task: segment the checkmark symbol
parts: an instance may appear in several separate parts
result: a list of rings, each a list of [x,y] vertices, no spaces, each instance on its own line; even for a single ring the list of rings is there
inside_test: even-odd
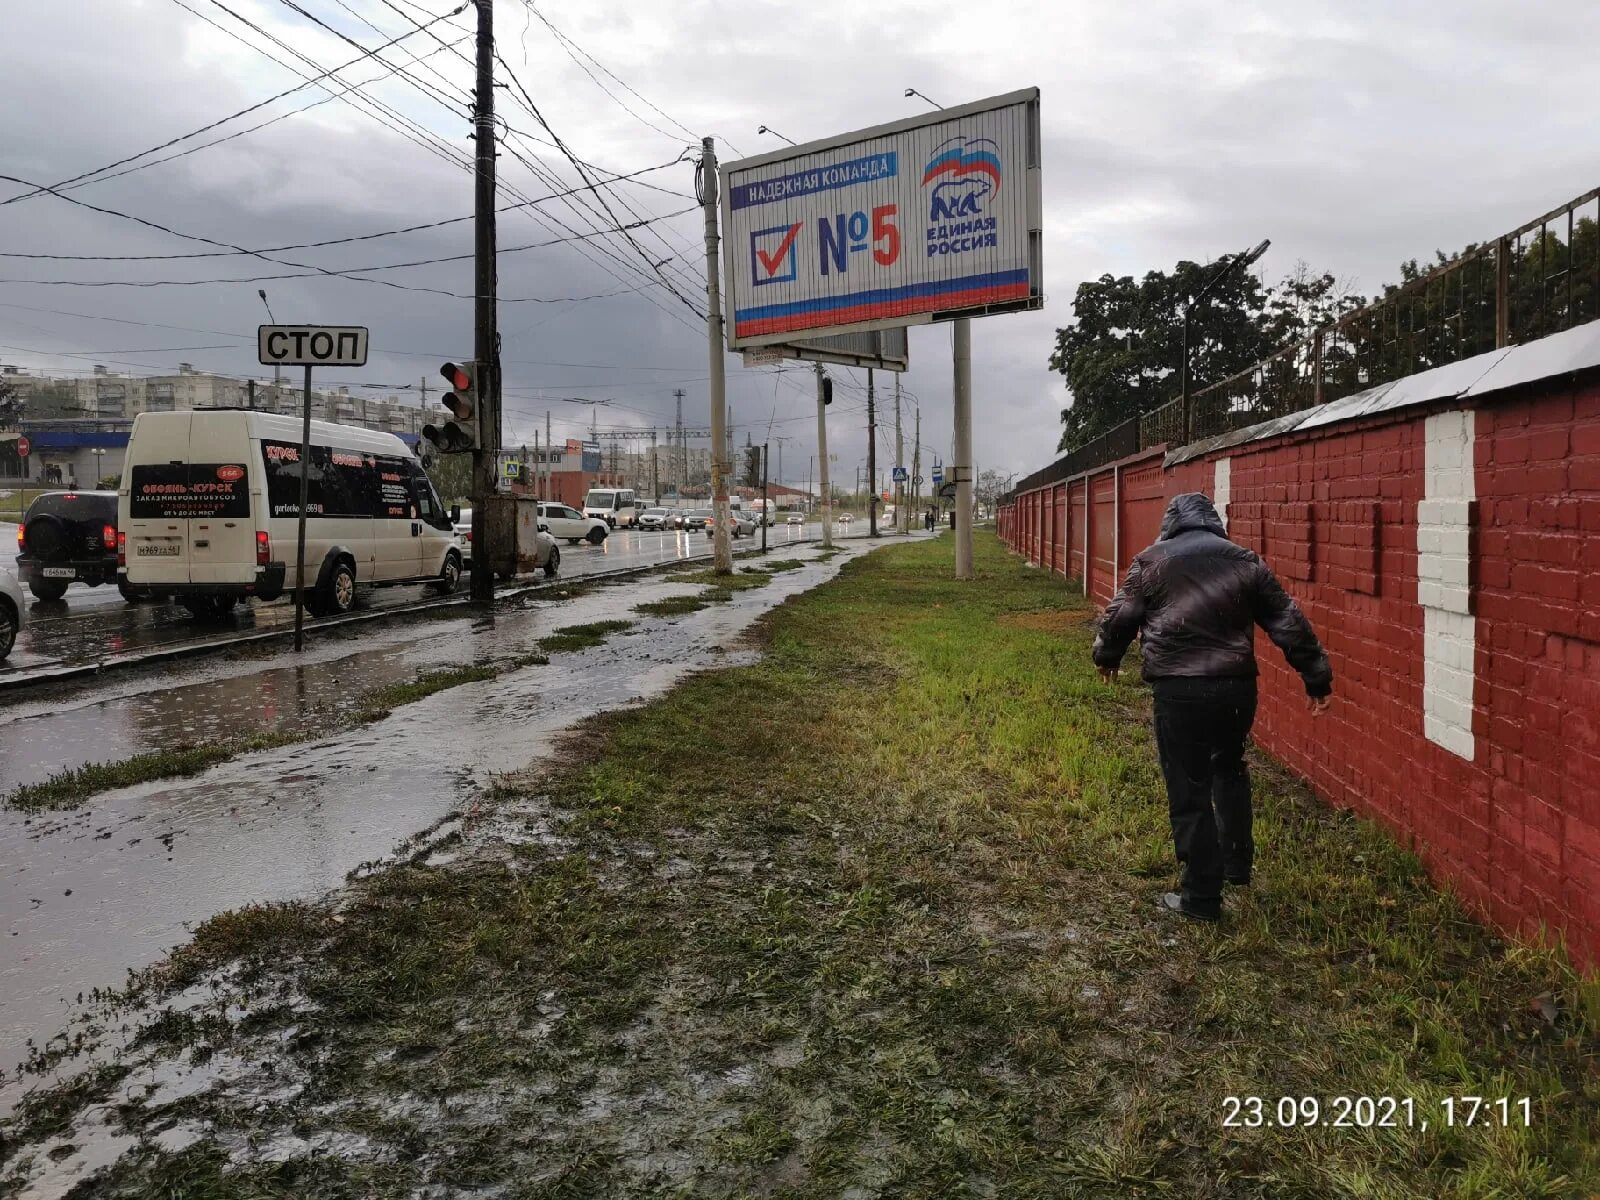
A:
[[[775,274],[779,265],[788,255],[802,226],[797,223],[790,227],[777,249],[770,254],[766,251],[757,248],[756,255],[768,276]]]

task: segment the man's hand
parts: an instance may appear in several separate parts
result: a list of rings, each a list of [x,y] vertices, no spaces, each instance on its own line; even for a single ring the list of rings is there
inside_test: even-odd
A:
[[[1100,676],[1105,683],[1111,684],[1119,677],[1119,668],[1106,667],[1102,666],[1097,668]]]
[[[1320,697],[1308,697],[1308,708],[1314,718],[1320,717],[1328,711],[1330,697],[1325,695]]]

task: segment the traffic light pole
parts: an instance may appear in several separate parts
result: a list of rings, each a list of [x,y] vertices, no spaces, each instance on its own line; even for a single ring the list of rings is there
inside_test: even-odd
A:
[[[718,179],[714,140],[708,137],[702,141],[701,181],[707,263],[707,317],[709,352],[711,421],[711,478],[714,521],[713,544],[714,573],[720,575],[732,574],[732,552],[726,472],[732,465],[722,460],[726,453],[725,346],[719,282]]]
[[[308,505],[309,477],[312,366],[308,363],[305,367],[302,438],[300,453],[300,471],[297,531],[295,609],[295,652],[303,651],[303,635],[305,587],[306,512]]]
[[[496,485],[495,470],[501,423],[499,365],[496,326],[496,278],[494,213],[496,201],[493,71],[493,0],[477,0],[477,81],[474,111],[475,163],[474,225],[475,235],[475,268],[474,357],[477,363],[480,446],[472,451],[473,502],[472,537],[475,550],[470,592],[473,604],[486,607],[493,602],[494,565],[506,548],[489,545],[487,507]]]

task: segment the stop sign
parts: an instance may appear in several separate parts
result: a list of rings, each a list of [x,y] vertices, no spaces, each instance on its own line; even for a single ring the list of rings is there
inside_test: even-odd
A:
[[[18,437],[16,445],[19,457],[27,457],[30,453],[31,447],[31,443],[26,435],[22,435]]]

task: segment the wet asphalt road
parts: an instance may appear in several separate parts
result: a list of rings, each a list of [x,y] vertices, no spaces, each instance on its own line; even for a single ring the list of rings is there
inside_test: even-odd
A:
[[[242,604],[224,621],[199,625],[177,604],[126,604],[114,586],[91,587],[76,582],[60,602],[31,601],[27,623],[11,655],[0,666],[0,680],[7,681],[58,668],[92,664],[148,650],[174,648],[193,643],[225,641],[252,633],[293,627],[293,599]],[[561,544],[561,578],[572,579],[603,572],[659,564],[709,554],[709,540],[703,532],[649,532],[618,529],[600,546]],[[421,585],[370,590],[360,603],[371,611],[399,608],[433,596]],[[768,530],[768,547],[805,543],[818,536],[818,526],[793,527],[779,524]],[[15,524],[0,522],[0,550],[15,544]],[[837,537],[864,536],[865,522],[858,527],[839,527]],[[736,550],[760,545],[759,530],[755,537],[735,540]]]
[[[73,812],[34,814],[0,811],[0,1075],[67,1026],[79,993],[120,985],[128,971],[151,963],[209,915],[241,905],[320,895],[360,865],[392,854],[408,840],[470,802],[491,775],[542,761],[559,736],[588,716],[660,694],[691,671],[739,660],[731,645],[761,612],[825,579],[867,545],[852,537],[845,556],[775,576],[766,587],[736,593],[732,602],[675,618],[640,618],[632,608],[643,601],[695,592],[695,586],[629,578],[566,601],[530,594],[491,615],[439,622],[349,626],[317,639],[298,658],[258,646],[110,675],[75,694],[66,683],[0,707],[0,791],[80,763],[270,729],[304,728],[358,703],[361,692],[441,664],[500,661],[533,651],[537,639],[564,625],[621,617],[638,623],[603,646],[452,689],[399,709],[377,722],[312,741],[235,758],[191,779],[160,781],[97,795]],[[674,534],[619,538],[598,562],[615,567],[622,554],[674,557],[681,544]],[[26,1081],[0,1082],[0,1112],[13,1102]],[[790,557],[812,559],[815,548],[798,548]]]

